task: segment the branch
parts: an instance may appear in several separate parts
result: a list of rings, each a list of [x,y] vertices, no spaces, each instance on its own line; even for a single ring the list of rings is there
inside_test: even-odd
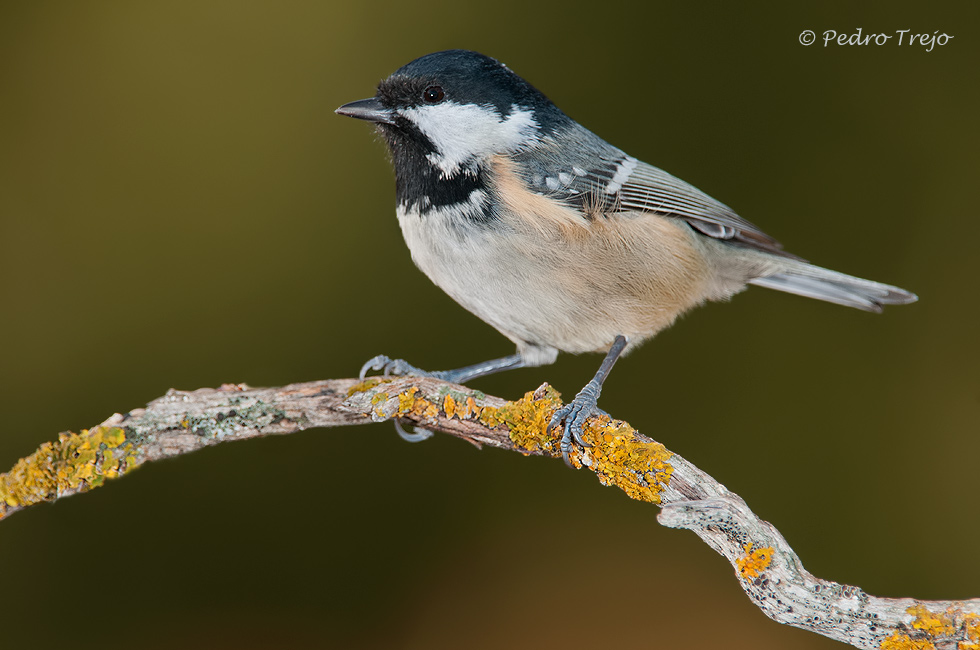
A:
[[[115,415],[91,429],[60,434],[56,442],[46,443],[0,477],[0,519],[31,505],[87,491],[148,462],[183,454],[222,442],[297,432],[305,429],[379,422],[393,418],[461,438],[478,446],[487,445],[531,455],[559,457],[558,438],[545,432],[552,413],[561,403],[559,394],[546,384],[513,403],[438,380],[418,378],[372,378],[365,381],[342,379],[295,384],[279,388],[252,388],[239,384],[188,392],[172,390],[143,409]],[[658,521],[668,527],[690,529],[731,563],[743,589],[760,609],[773,620],[811,631],[861,648],[889,650],[980,650],[980,598],[967,601],[926,601],[872,597],[858,588],[816,578],[804,569],[799,558],[773,525],[758,518],[741,499],[694,465],[632,429],[627,423],[602,416],[590,418],[584,433],[592,447],[573,453],[573,464],[593,470],[603,485],[616,485],[632,498],[661,505]]]

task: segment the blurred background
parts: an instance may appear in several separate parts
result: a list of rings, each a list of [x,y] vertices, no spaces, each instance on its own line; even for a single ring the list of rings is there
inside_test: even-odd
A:
[[[0,472],[58,434],[143,405],[167,391],[241,382],[262,386],[353,375],[364,360],[383,351],[428,368],[449,368],[511,353],[511,343],[440,293],[412,264],[394,218],[393,178],[383,146],[367,125],[332,114],[344,102],[371,96],[378,81],[414,57],[455,46],[479,50],[505,61],[576,119],[620,147],[701,187],[814,263],[914,290],[922,301],[878,316],[755,288],[730,302],[700,309],[616,366],[601,404],[712,474],[780,529],[813,573],[885,596],[935,599],[980,597],[978,485],[980,378],[978,237],[980,5],[920,3],[740,6],[669,3],[371,3],[186,1],[2,3],[0,12]],[[93,493],[25,511],[0,524],[2,647],[269,648],[539,648],[543,647],[830,648],[837,643],[768,621],[745,597],[730,567],[690,533],[659,527],[657,511],[556,462],[474,447],[447,437],[409,446],[386,424],[225,445],[142,469]],[[561,357],[556,366],[477,380],[473,387],[512,399],[546,381],[572,396],[596,370],[599,356]],[[852,32],[950,33],[946,46],[802,46],[802,30]],[[360,454],[365,462],[351,467],[334,461]]]

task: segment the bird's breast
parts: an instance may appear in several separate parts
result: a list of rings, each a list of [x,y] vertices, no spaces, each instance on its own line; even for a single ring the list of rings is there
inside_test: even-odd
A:
[[[571,353],[605,349],[619,333],[639,342],[667,326],[682,312],[704,300],[710,273],[690,228],[681,222],[651,214],[590,220],[575,209],[531,191],[512,172],[507,161],[500,161],[487,189],[474,190],[464,203],[423,210],[399,207],[398,220],[415,264],[454,300],[516,342],[552,347]]]

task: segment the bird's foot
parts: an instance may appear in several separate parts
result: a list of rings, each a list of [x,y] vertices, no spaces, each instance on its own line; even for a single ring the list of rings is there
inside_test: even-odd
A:
[[[384,355],[378,355],[364,364],[360,370],[359,377],[363,381],[369,371],[381,371],[384,376],[408,376],[442,378],[443,373],[425,371],[414,366],[401,359],[392,359]],[[393,421],[398,436],[407,442],[415,443],[429,439],[434,435],[432,431],[419,427],[413,427],[411,432],[407,431],[398,418]]]
[[[437,378],[441,380],[443,372],[429,372],[416,367],[402,359],[392,359],[385,355],[378,355],[366,362],[360,369],[359,377],[362,381],[370,371],[381,371],[383,376],[411,376]]]
[[[597,401],[601,391],[601,384],[593,379],[579,392],[573,400],[556,411],[550,421],[548,428],[549,434],[556,426],[563,425],[563,432],[560,444],[563,460],[569,467],[573,467],[569,456],[572,450],[573,442],[584,448],[592,446],[583,439],[583,427],[588,418],[595,414],[608,415],[597,407]]]

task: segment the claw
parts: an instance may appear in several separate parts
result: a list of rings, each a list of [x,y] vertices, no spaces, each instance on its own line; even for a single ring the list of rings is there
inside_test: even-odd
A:
[[[421,442],[434,436],[433,432],[424,428],[416,427],[413,428],[413,433],[409,433],[402,425],[400,419],[393,419],[397,435],[407,442],[414,443]]]
[[[371,359],[362,366],[358,377],[363,380],[369,371],[381,371],[383,376],[397,376],[438,377],[439,373],[433,373],[422,370],[408,363],[402,359],[392,359],[385,355],[378,355]]]
[[[385,355],[377,355],[365,363],[361,368],[359,374],[359,379],[363,381],[369,371],[374,371],[383,370],[393,361]]]
[[[573,441],[584,449],[592,446],[583,439],[583,427],[588,418],[595,414],[604,412],[596,406],[601,387],[598,383],[593,380],[588,383],[576,396],[572,401],[556,411],[549,423],[547,431],[549,433],[559,425],[563,425],[563,432],[560,444],[563,460],[569,467],[573,467],[570,460],[570,455]]]

